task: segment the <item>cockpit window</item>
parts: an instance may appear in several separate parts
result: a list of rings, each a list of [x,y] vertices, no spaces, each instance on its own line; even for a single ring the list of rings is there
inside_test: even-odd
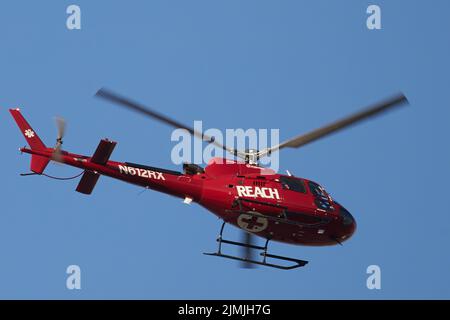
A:
[[[315,202],[318,208],[322,209],[327,211],[334,210],[334,208],[332,204],[331,198],[321,186],[313,182],[309,181],[308,184],[309,188],[311,192],[315,198]]]
[[[309,183],[308,183],[311,193],[316,197],[323,197],[328,198],[328,196],[324,189],[319,185],[313,182],[309,181]]]
[[[316,183],[309,181],[308,183],[309,189],[313,195],[315,199],[314,198],[314,202],[317,206],[317,208],[328,211],[330,211],[334,210],[333,203],[330,196],[327,193],[324,188],[323,188]]]
[[[301,179],[294,178],[282,176],[281,175],[280,179],[283,189],[304,193],[306,193],[306,189],[304,183]]]

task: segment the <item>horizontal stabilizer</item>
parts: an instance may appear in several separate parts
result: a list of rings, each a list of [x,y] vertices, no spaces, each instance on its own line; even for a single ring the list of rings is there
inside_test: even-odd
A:
[[[90,162],[100,165],[106,165],[116,145],[116,142],[106,139],[102,139],[96,149],[96,150],[90,160]],[[89,171],[85,171],[76,189],[79,192],[87,195],[91,194],[100,176],[97,172]]]
[[[76,189],[76,191],[87,195],[91,194],[100,176],[98,173],[90,171],[85,171]]]
[[[110,157],[116,145],[116,142],[105,139],[102,139],[99,144],[90,161],[94,163],[102,165],[106,164]]]

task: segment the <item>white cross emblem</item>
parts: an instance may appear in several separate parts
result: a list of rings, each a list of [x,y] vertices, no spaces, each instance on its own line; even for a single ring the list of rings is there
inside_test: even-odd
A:
[[[35,136],[35,133],[30,129],[26,129],[24,133],[26,137],[31,138]]]
[[[264,230],[268,227],[268,220],[260,214],[254,211],[254,215],[246,214],[242,214],[238,217],[237,222],[239,227],[247,231],[252,232],[260,232]]]

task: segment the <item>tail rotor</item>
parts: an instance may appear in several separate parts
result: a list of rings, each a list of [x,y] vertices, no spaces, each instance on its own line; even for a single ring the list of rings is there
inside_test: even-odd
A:
[[[55,117],[55,119],[57,130],[57,136],[53,154],[51,159],[57,162],[61,162],[62,156],[62,148],[63,140],[66,130],[66,122],[63,118],[59,117]]]

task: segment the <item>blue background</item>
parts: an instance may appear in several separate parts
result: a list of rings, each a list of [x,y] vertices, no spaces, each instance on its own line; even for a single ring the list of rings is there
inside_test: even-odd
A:
[[[449,1],[192,1],[18,1],[2,2],[0,13],[0,122],[2,177],[0,187],[0,298],[205,298],[304,299],[315,298],[450,298],[450,264],[449,253],[450,215],[448,203],[449,160],[449,105],[450,43],[448,17]],[[18,106],[47,145],[53,145],[56,134],[52,116],[64,116],[69,122],[64,148],[74,152],[92,154],[100,139],[106,136],[119,142],[111,158],[180,170],[170,162],[172,129],[92,97],[103,85],[147,104],[186,123],[203,119],[205,128],[280,128],[281,140],[313,129],[401,90],[409,98],[411,105],[297,150],[288,149],[281,152],[281,169],[319,182],[352,212],[358,223],[356,235],[342,246],[316,248],[271,244],[274,252],[311,260],[306,268],[287,272],[265,268],[245,270],[233,262],[204,256],[200,252],[215,250],[220,221],[198,205],[185,206],[179,199],[149,191],[139,195],[140,188],[102,176],[91,197],[74,192],[78,180],[63,182],[40,177],[18,177],[29,167],[29,157],[16,151],[25,143],[7,110]],[[382,6],[382,30],[371,31],[366,28],[367,8],[372,2]],[[82,30],[66,29],[66,7],[73,2],[82,8]],[[82,267],[82,290],[66,290],[66,267],[71,264]],[[373,263],[382,267],[382,290],[368,290],[366,268]],[[50,164],[46,172],[67,177],[79,173],[77,169]],[[228,228],[228,238],[239,235],[235,230]]]

